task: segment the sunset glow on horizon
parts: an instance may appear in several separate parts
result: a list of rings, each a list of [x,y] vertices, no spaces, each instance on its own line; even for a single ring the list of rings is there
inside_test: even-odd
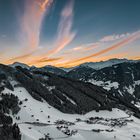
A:
[[[3,8],[1,8],[1,13],[4,13],[6,10],[5,14],[0,14],[2,21],[0,24],[0,63],[7,64],[11,64],[15,62],[19,62],[24,63],[31,66],[33,65],[39,67],[47,65],[51,65],[59,67],[65,67],[69,68],[86,62],[97,62],[114,58],[124,58],[136,60],[140,59],[140,20],[139,15],[137,15],[140,10],[140,6],[138,6],[138,1],[132,5],[132,0],[127,0],[127,4],[121,0],[117,3],[113,0],[109,0],[105,2],[101,0],[89,0],[87,4],[86,1],[74,0],[61,0],[63,1],[55,0],[12,0],[12,2],[2,0]],[[5,8],[8,4],[13,5],[10,10]],[[119,12],[115,10],[120,7]],[[111,4],[114,8],[109,8]],[[100,7],[104,7],[108,10],[106,10]],[[94,5],[98,6],[95,9]],[[13,20],[11,18],[11,24],[10,21],[11,16]],[[119,6],[123,5],[123,7]]]

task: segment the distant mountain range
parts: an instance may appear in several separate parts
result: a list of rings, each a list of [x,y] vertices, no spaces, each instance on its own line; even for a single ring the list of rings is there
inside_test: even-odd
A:
[[[37,71],[45,72],[49,72],[57,75],[73,79],[91,83],[98,86],[102,87],[106,90],[110,92],[116,97],[126,100],[134,104],[138,104],[140,99],[140,61],[138,60],[117,59],[116,59],[110,59],[112,60],[97,62],[93,62],[85,63],[75,67],[67,69],[68,68],[59,68],[52,66],[47,66],[40,68],[33,67],[29,67],[24,64],[21,64],[17,63],[12,65],[12,67],[19,66],[17,65],[24,67],[22,68],[27,68],[34,72]]]

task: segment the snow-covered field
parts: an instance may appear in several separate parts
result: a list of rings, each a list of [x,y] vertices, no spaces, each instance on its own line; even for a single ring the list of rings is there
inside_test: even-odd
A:
[[[17,87],[13,92],[7,89],[4,90],[3,93],[11,93],[17,96],[18,96],[19,100],[23,102],[24,103],[20,105],[21,109],[17,115],[13,116],[11,115],[13,118],[14,122],[18,123],[19,126],[22,134],[22,140],[39,140],[39,138],[45,138],[45,137],[49,132],[49,137],[54,139],[65,140],[114,140],[112,139],[119,140],[140,140],[140,120],[132,116],[130,116],[123,111],[114,108],[112,112],[106,111],[102,111],[98,112],[92,111],[85,115],[77,115],[65,114],[52,107],[46,102],[40,102],[32,98],[28,92],[23,88],[21,87]],[[106,124],[110,124],[109,120],[108,122],[101,119],[100,123],[95,122],[94,124],[89,124],[84,121],[91,117],[101,117],[108,120],[113,119],[126,118],[129,120],[134,120],[131,122],[127,122],[127,124],[126,125],[121,127],[117,126],[113,127]],[[68,124],[67,125],[63,124],[56,124],[55,122],[59,120],[66,120],[63,122],[69,122],[73,123],[72,125]],[[71,131],[75,132],[75,134],[69,136],[65,134],[64,133],[67,129]],[[101,129],[103,131],[99,132],[95,132],[97,129]],[[77,121],[78,118],[81,121]],[[107,132],[110,131],[112,132]]]

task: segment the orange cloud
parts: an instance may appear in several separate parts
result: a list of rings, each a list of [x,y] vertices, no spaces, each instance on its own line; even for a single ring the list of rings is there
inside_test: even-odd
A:
[[[95,48],[100,46],[100,43],[98,42],[94,43],[92,43],[78,46],[71,49],[67,50],[62,54],[67,55],[69,55],[75,53],[75,52],[80,54],[82,52],[88,52],[90,50],[96,49]]]
[[[44,11],[46,10],[46,6],[48,6],[49,8],[50,4],[54,1],[52,0],[44,0],[41,4],[40,2],[40,6],[43,12]]]
[[[47,58],[49,59],[43,58],[41,59],[36,61],[36,63],[41,63],[48,62],[52,62],[57,61],[61,59],[61,57],[57,58]]]
[[[70,31],[72,30],[73,20],[73,10],[74,2],[73,0],[69,0],[68,4],[65,6],[61,14],[61,17],[60,22],[58,26],[58,31],[56,40],[54,46],[54,48],[47,53],[48,56],[53,55],[57,53],[67,46],[67,45],[71,43],[71,42],[74,38],[76,34],[77,33]]]
[[[20,24],[21,24],[20,36],[21,42],[21,44],[25,47],[20,49],[19,48],[20,55],[16,57],[12,58],[8,60],[5,60],[6,63],[11,63],[15,61],[21,61],[25,62],[27,60],[32,60],[33,56],[33,53],[39,51],[39,47],[40,37],[39,39],[40,34],[41,26],[43,19],[45,13],[48,12],[51,5],[53,1],[54,0],[25,0],[24,12],[21,18]],[[32,59],[31,57],[32,55]]]
[[[31,52],[31,53],[26,54],[15,57],[8,60],[8,62],[13,62],[22,60],[32,56],[34,53],[35,52]]]
[[[78,51],[79,50],[84,51],[88,51],[93,49],[97,47],[99,47],[100,43],[96,42],[97,43],[85,44],[87,45],[82,45],[78,47],[73,48],[73,50]]]
[[[62,59],[62,57],[57,57],[59,58],[41,58],[40,60],[38,57],[35,61],[35,59],[31,62],[28,63],[28,65],[35,65],[39,67],[44,66],[44,64],[47,65],[45,64],[50,65],[55,65],[55,63],[56,63]]]
[[[27,47],[33,49],[37,48],[39,44],[39,40],[41,24],[42,24],[43,17],[46,11],[48,12],[50,6],[52,2],[52,0],[26,0],[25,2],[25,6],[24,13],[21,20],[21,29],[22,35],[21,37],[24,42],[26,46]]]
[[[140,56],[132,56],[134,57],[129,57],[130,59],[139,60],[140,60]]]

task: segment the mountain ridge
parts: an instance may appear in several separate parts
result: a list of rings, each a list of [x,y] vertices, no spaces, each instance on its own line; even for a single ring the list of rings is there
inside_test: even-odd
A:
[[[55,68],[59,68],[64,70],[69,71],[80,66],[85,66],[89,64],[98,64],[110,62],[112,61],[112,63],[116,64],[118,61],[118,63],[129,62],[136,62],[140,61],[140,60],[134,60],[125,58],[121,59],[117,58],[112,58],[112,59],[96,62],[86,62],[76,66],[68,68],[61,67],[57,67],[52,65],[45,65],[41,67],[36,67],[37,68],[50,67]],[[29,67],[34,67],[36,66],[30,66],[26,64],[19,62],[13,62],[15,63],[8,65],[10,66],[14,66],[12,67],[19,66],[25,66],[26,68]]]

